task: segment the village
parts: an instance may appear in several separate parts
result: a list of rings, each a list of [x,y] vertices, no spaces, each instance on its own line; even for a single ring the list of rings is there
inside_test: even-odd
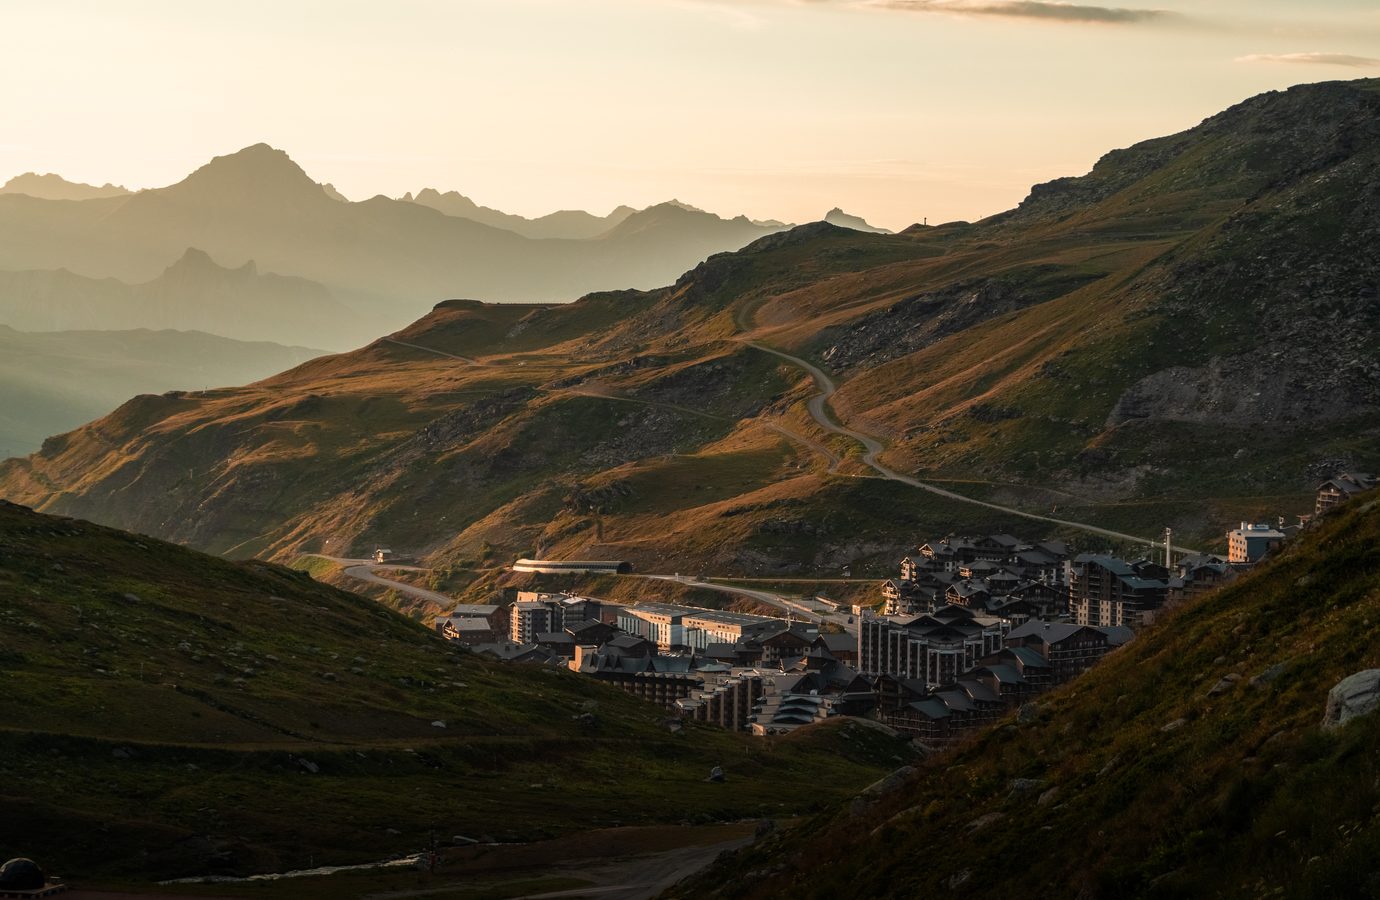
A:
[[[900,562],[898,576],[884,581],[875,605],[856,604],[843,627],[824,617],[811,621],[662,603],[627,605],[572,594],[517,591],[513,604],[459,605],[434,623],[440,635],[505,662],[564,667],[666,708],[673,729],[682,718],[761,735],[785,733],[838,715],[870,718],[933,750],[953,744],[1087,670],[1128,642],[1165,611],[1205,596],[1264,559],[1316,517],[1377,484],[1374,476],[1348,472],[1320,484],[1313,514],[1293,525],[1243,522],[1226,534],[1227,555],[1175,553],[1167,533],[1160,558],[1123,559],[1106,552],[1076,552],[1061,540],[1026,542],[1008,534],[928,540]],[[521,560],[520,565],[566,572],[579,565]]]

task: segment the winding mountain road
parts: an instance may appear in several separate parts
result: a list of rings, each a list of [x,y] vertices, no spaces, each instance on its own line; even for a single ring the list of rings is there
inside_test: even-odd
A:
[[[849,438],[861,444],[865,451],[860,460],[882,478],[904,484],[955,501],[987,508],[1027,519],[1065,526],[1086,532],[1125,541],[1155,544],[1154,540],[1085,523],[1038,514],[965,496],[896,472],[880,462],[877,458],[885,448],[881,442],[872,436],[848,428],[834,421],[827,404],[838,389],[832,378],[812,363],[755,341],[743,340],[746,345],[778,357],[800,368],[811,376],[820,392],[807,400],[807,409],[818,424],[826,430]],[[1174,547],[1178,552],[1197,552],[1185,547]]]
[[[953,501],[986,508],[1029,520],[1063,526],[1113,539],[1141,544],[1158,544],[1155,540],[1110,529],[1088,523],[1039,514],[966,496],[894,471],[878,460],[886,446],[875,437],[842,425],[831,416],[830,401],[838,389],[834,380],[820,368],[806,360],[756,341],[740,337],[742,343],[757,350],[773,355],[799,368],[812,378],[819,392],[807,400],[807,409],[813,419],[825,430],[857,442],[864,450],[861,462],[876,473],[876,477],[906,485]],[[765,423],[767,427],[823,456],[829,463],[828,472],[835,475],[842,461],[839,455],[821,443],[775,423]],[[681,413],[713,418],[719,417],[682,406],[619,396],[610,392],[575,389],[568,393],[668,408]],[[468,365],[483,366],[492,364],[427,347],[386,338],[386,342],[459,361]],[[369,572],[365,579],[403,590],[404,584],[381,579]],[[1184,553],[1197,552],[1191,548],[1176,545],[1175,550]],[[420,589],[413,588],[407,592],[415,596]],[[739,322],[741,328],[751,323]]]
[[[342,573],[347,577],[392,589],[417,599],[437,604],[443,608],[448,609],[456,603],[455,598],[399,581],[385,578],[375,574],[376,569],[385,569],[399,571],[430,572],[428,568],[408,565],[378,564],[368,559],[341,558],[315,553],[302,554],[314,558],[324,559],[342,566]]]

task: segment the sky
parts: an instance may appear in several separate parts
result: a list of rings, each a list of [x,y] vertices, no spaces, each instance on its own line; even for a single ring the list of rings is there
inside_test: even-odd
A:
[[[1033,183],[1085,172],[1107,150],[1181,130],[1252,94],[1306,82],[1380,76],[1380,3],[1370,0],[1121,0],[1113,4],[1035,0],[239,0],[233,4],[158,0],[3,0],[0,4],[0,181],[25,171],[56,172],[72,180],[140,188],[171,184],[214,157],[262,141],[284,150],[310,174],[356,200],[431,187],[459,191],[485,205],[528,216],[577,207],[603,214],[621,203],[640,207],[673,198],[722,214],[811,222],[836,205],[885,227],[979,218],[1016,205]]]

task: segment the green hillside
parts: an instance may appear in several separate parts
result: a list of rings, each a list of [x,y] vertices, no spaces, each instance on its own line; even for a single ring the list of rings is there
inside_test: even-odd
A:
[[[1380,665],[1375,637],[1380,615],[1380,504],[1372,493],[1284,549],[1278,556],[1228,588],[1176,612],[1080,678],[1038,701],[1034,718],[1014,717],[961,747],[926,759],[910,782],[859,815],[844,806],[746,852],[676,893],[684,897],[913,897],[937,894],[976,898],[1043,896],[1097,898],[1266,897],[1331,898],[1380,897],[1380,714],[1365,715],[1332,732],[1321,727],[1328,690],[1345,676]]]
[[[478,659],[378,605],[269,563],[229,563],[153,540],[0,503],[0,807],[0,856],[29,855],[73,879],[133,879],[282,870],[316,864],[363,863],[424,847],[431,831],[505,840],[528,840],[613,824],[704,822],[803,812],[856,791],[907,752],[899,743],[871,731],[853,736],[831,728],[792,739],[761,741],[706,726],[668,732],[663,710],[566,671],[510,666]],[[715,764],[729,772],[728,786],[703,781]]]
[[[601,293],[546,308],[446,300],[410,327],[357,351],[309,364],[261,384],[194,397],[138,400],[24,460],[0,465],[0,494],[13,500],[234,555],[290,560],[304,552],[366,552],[379,543],[491,586],[504,580],[500,565],[540,548],[554,556],[628,559],[642,572],[698,571],[755,577],[886,573],[915,540],[959,529],[1071,538],[1100,548],[1108,536],[1020,516],[1040,514],[1151,540],[1169,525],[1187,547],[1210,549],[1230,523],[1308,512],[1316,483],[1344,468],[1380,469],[1380,80],[1304,85],[1252,98],[1184,132],[1108,153],[1089,174],[1035,186],[1020,208],[986,220],[874,235],[817,223],[761,238],[739,252],[715,255],[660,290]],[[887,480],[840,424],[876,442],[881,466],[989,507]],[[803,363],[817,366],[838,385],[826,407]]]

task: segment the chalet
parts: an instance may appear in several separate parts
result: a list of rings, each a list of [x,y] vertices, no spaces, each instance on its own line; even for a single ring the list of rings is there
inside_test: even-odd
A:
[[[1015,556],[1022,550],[1027,549],[1031,546],[1008,534],[997,534],[980,538],[973,542],[976,559],[989,561],[1003,564],[1014,560]]]
[[[1173,603],[1183,602],[1195,599],[1233,580],[1238,571],[1219,557],[1200,554],[1192,554],[1182,558],[1177,562],[1176,574],[1169,578],[1167,601]]]
[[[688,657],[646,656],[627,656],[605,653],[601,647],[599,652],[591,654],[580,653],[578,671],[582,674],[615,686],[630,694],[665,707],[674,708],[677,701],[704,686],[704,676],[691,670]]]
[[[546,650],[553,658],[572,659],[575,655],[576,642],[569,633],[563,631],[538,634],[535,639],[536,644]]]
[[[919,554],[935,568],[944,571],[955,571],[960,561],[958,552],[947,540],[923,544],[919,549]]]
[[[1046,584],[1057,584],[1061,582],[1064,556],[1057,556],[1037,546],[1017,553],[1012,562],[1012,566],[1020,570],[1024,578]]]
[[[889,674],[907,678],[922,679],[931,684],[948,684],[974,666],[978,659],[1000,649],[1005,624],[997,619],[980,615],[964,607],[949,605],[932,613],[910,618],[881,618],[865,615],[859,623],[859,670],[866,675]]]
[[[444,638],[471,646],[496,642],[502,637],[502,633],[496,630],[489,619],[477,616],[452,615],[437,618],[434,624],[438,633]]]
[[[1152,620],[1155,612],[1163,606],[1168,592],[1167,579],[1144,576],[1142,571],[1154,575],[1164,571],[1162,567],[1140,570],[1122,560],[1107,555],[1081,554],[1073,559],[1068,567],[1068,602],[1070,611],[1078,624],[1091,626],[1114,625],[1142,626]]]
[[[812,646],[815,649],[822,649],[828,652],[832,658],[843,664],[851,666],[856,665],[858,658],[858,639],[852,635],[845,633],[818,634]]]
[[[1055,683],[1065,682],[1090,668],[1104,657],[1110,648],[1107,634],[1098,628],[1070,623],[1053,623],[1034,620],[1014,629],[1006,636],[1007,646],[1013,648],[1028,648],[1038,653],[1049,665]]]
[[[1315,515],[1320,515],[1345,502],[1356,495],[1375,488],[1377,484],[1376,476],[1366,473],[1352,472],[1350,473],[1341,473],[1322,483],[1317,490],[1315,505]]]
[[[1032,619],[1041,618],[1044,611],[1041,606],[1029,600],[1017,597],[1007,597],[991,599],[986,608],[986,612],[1014,627]]]
[[[1038,617],[1049,619],[1064,613],[1067,594],[1052,583],[1036,581],[1024,581],[1006,591],[1006,595],[1011,598],[1026,601],[1039,610]]]
[[[991,593],[984,582],[973,580],[965,580],[951,585],[946,589],[945,598],[947,603],[956,605],[984,612],[991,597]]]
[[[572,625],[567,623],[565,631],[574,639],[575,644],[588,645],[603,645],[618,635],[617,629],[613,626],[601,621],[586,621],[580,624]]]
[[[487,655],[506,662],[541,664],[549,664],[553,661],[551,654],[545,649],[533,643],[518,643],[509,641],[483,644],[477,645],[473,648],[476,653]]]
[[[1006,663],[996,663],[975,668],[968,677],[982,684],[1008,707],[1017,707],[1038,695],[1043,688],[1032,683],[1014,666]]]

